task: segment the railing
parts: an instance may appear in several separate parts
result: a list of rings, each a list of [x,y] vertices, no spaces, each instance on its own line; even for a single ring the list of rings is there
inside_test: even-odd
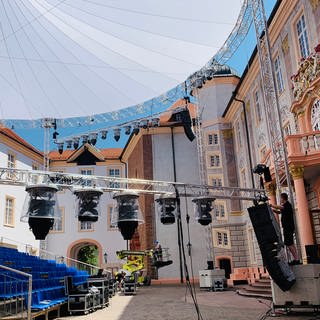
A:
[[[320,151],[320,131],[314,131],[312,132],[306,133],[287,136],[286,139],[288,149],[288,153],[289,157],[294,156],[311,155]]]
[[[32,284],[32,275],[12,268],[6,266],[0,265],[0,269],[13,273],[17,275],[16,277],[8,273],[1,273],[0,308],[0,317],[3,312],[3,316],[8,315],[16,315],[16,318],[26,319],[31,320]],[[25,308],[25,303],[24,298],[26,295],[27,292],[27,300],[26,302],[27,308]],[[27,278],[28,280],[21,279],[18,275],[22,276]]]

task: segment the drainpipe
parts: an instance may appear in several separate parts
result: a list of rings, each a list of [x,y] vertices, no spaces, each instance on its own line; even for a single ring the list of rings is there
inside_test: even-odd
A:
[[[236,92],[233,92],[233,99],[238,102],[242,103],[243,110],[244,116],[245,127],[246,135],[247,146],[249,159],[250,173],[252,185],[252,189],[253,188],[255,187],[253,170],[252,157],[250,146],[250,140],[248,127],[247,114],[245,102],[246,101],[236,98]]]
[[[181,245],[181,238],[180,236],[181,232],[180,227],[181,229],[181,224],[179,223],[181,219],[181,215],[179,214],[177,218],[177,225],[178,239],[179,259],[180,279],[180,283],[184,283],[183,276],[182,256]],[[170,127],[171,131],[171,138],[172,156],[173,166],[174,182],[177,182],[176,167],[175,149],[174,138],[174,132],[173,127]]]

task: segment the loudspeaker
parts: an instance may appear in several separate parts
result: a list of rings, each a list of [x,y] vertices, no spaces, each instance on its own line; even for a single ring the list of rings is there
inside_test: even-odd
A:
[[[285,255],[285,250],[281,235],[279,226],[275,219],[274,214],[268,204],[264,203],[248,208],[249,215],[251,220],[260,249],[264,264],[269,274],[275,283],[284,291],[288,291],[295,283],[295,277],[290,267],[287,262]]]
[[[316,244],[314,245],[306,245],[305,247],[307,258],[307,263],[310,264],[319,264],[320,262],[320,245]]]

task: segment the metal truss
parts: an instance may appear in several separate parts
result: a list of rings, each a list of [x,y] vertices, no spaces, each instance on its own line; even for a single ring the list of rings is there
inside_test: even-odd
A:
[[[263,2],[263,0],[250,0],[249,2],[252,7],[253,18],[256,34],[258,55],[260,64],[260,71],[266,120],[268,132],[269,140],[271,146],[274,168],[275,177],[278,193],[281,189],[281,180],[283,176],[286,180],[288,185],[291,203],[293,203],[292,189],[290,182],[291,181],[288,164],[288,159],[282,124],[282,120],[274,70],[270,46],[270,42],[266,17]]]
[[[264,190],[258,189],[241,188],[233,187],[216,187],[205,185],[190,184],[175,182],[147,180],[104,176],[92,176],[76,174],[26,170],[6,168],[0,168],[0,184],[9,185],[18,185],[22,186],[53,183],[60,189],[68,189],[72,190],[75,187],[84,187],[88,186],[100,188],[105,192],[133,191],[142,194],[159,195],[169,193],[176,194],[176,189],[181,197],[198,197],[204,195],[212,196],[217,199],[229,199],[252,200],[259,199],[261,195],[264,195]]]

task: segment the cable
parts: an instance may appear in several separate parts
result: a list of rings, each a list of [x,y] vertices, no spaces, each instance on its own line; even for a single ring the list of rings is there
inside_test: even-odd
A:
[[[4,34],[2,39],[0,39],[0,42],[7,40],[10,37],[25,27],[31,24],[35,21],[36,21],[40,18],[44,16],[44,15],[52,10],[53,10],[61,4],[67,0],[61,0],[60,2],[56,4],[51,8],[42,14],[41,14],[33,19],[34,20],[29,21],[24,25],[17,29],[13,32],[5,37]]]
[[[50,12],[50,15],[54,16],[55,18],[59,20],[64,24],[71,28],[78,33],[94,42],[103,47],[107,50],[110,51],[115,54],[124,58],[125,59],[142,66],[146,68],[146,67],[134,61],[123,55],[116,52],[103,44],[99,42],[95,39],[89,36],[81,31],[77,28],[73,26],[69,23],[62,19],[58,16],[52,12]],[[113,69],[119,73],[123,74],[126,78],[130,78],[133,82],[137,83],[146,89],[153,92],[153,93],[157,94],[157,92],[151,87],[149,87],[139,81],[136,80],[131,77],[127,74],[122,72],[114,67],[110,65],[112,69]],[[43,8],[45,8],[38,0],[34,0],[37,4]],[[68,38],[70,38],[69,34],[68,36],[67,34]],[[84,49],[88,51],[85,47]],[[103,62],[107,63],[106,61]],[[64,32],[63,29],[62,32]]]
[[[46,61],[43,61],[46,67],[60,85],[64,90],[68,96],[72,99],[76,106],[81,105],[81,100],[80,103],[75,99],[76,98],[72,96],[69,91],[62,82],[59,77],[55,75],[55,74],[49,67]],[[76,79],[78,79],[82,85],[90,91],[102,104],[103,105],[105,104],[103,100],[89,87],[76,75],[70,69],[66,67]],[[31,27],[34,31],[37,35],[38,33],[39,38],[49,51],[58,59],[60,58],[56,55],[56,54],[48,45],[39,34],[31,24]],[[34,45],[32,40],[25,32],[26,36],[31,44],[32,46],[40,57],[42,56]],[[44,30],[56,40],[52,34],[45,28],[44,28],[42,24],[39,20],[38,22]],[[15,3],[22,15],[26,18],[23,12],[23,11],[17,3],[16,0],[14,0]],[[23,6],[29,11],[31,15],[33,15],[29,8],[25,6],[23,2],[22,1]],[[78,59],[76,56],[72,54],[72,55],[77,61]],[[83,107],[82,106],[82,111],[86,111],[87,110]],[[18,17],[15,14],[16,18]]]
[[[219,50],[220,46],[214,46],[210,45],[210,46],[203,44],[195,42],[189,40],[181,39],[171,36],[165,35],[140,28],[130,25],[123,23],[92,13],[69,4],[66,3],[63,5],[68,6],[91,15],[115,24],[119,25],[142,32],[170,39],[172,39],[187,43],[191,43],[191,44],[210,48],[210,49],[214,48]]]
[[[20,95],[21,96],[29,114],[32,119],[32,116],[29,108],[27,103],[26,102],[26,98],[22,89],[22,87],[19,80],[13,63],[10,57],[9,49],[6,41],[4,41],[5,46],[7,53],[9,57],[10,65],[14,75],[18,88],[18,90],[5,78],[0,74],[1,78],[8,82],[10,86],[16,90]],[[2,23],[0,23],[1,33],[4,37],[3,26],[2,28]],[[1,4],[2,2],[2,0],[1,0]]]
[[[32,62],[44,62],[53,64],[57,64],[75,66],[81,66],[89,68],[106,69],[111,68],[110,65],[105,65],[87,64],[79,62],[80,63],[73,62],[69,62],[61,60],[62,59],[56,60],[52,60],[44,59],[43,57],[40,59],[35,58],[31,58],[15,57],[11,56],[11,59],[15,60],[19,60],[26,61],[28,60]],[[162,74],[161,72],[154,70],[143,70],[139,69],[127,68],[117,66],[116,68],[122,70],[141,72],[150,73],[157,73]],[[171,72],[173,73],[166,73],[168,74],[179,75],[183,75],[186,73]],[[0,55],[0,59],[9,59],[9,57],[8,56]],[[102,80],[106,81],[103,77]],[[69,49],[64,48],[67,50]]]
[[[49,102],[49,103],[54,110],[59,114],[59,112],[51,99],[47,94],[42,85],[38,79],[30,63],[30,62],[27,61],[27,64],[32,74],[40,89]],[[1,0],[1,3],[3,7],[5,14],[10,26],[11,29],[14,33],[14,30],[11,21],[10,21],[8,13],[4,4],[4,0]],[[23,56],[25,57],[25,54],[21,44],[15,33],[14,36],[19,47]]]
[[[109,8],[121,11],[123,11],[147,16],[158,17],[169,19],[185,21],[201,23],[214,24],[230,25],[234,25],[234,23],[226,22],[221,22],[206,20],[201,20],[183,17],[171,16],[156,14],[143,12],[141,11],[124,8],[121,8],[105,4],[106,3],[101,4],[93,1],[87,0],[81,0],[88,3],[91,3],[97,6],[100,6]]]
[[[181,243],[181,248],[183,260],[185,271],[185,276],[187,288],[188,288],[195,307],[198,319],[199,320],[203,320],[202,314],[201,314],[197,300],[196,295],[195,289],[192,285],[190,281],[190,278],[187,264],[185,251],[184,244],[184,237],[181,219],[181,207],[180,196],[178,191],[175,187],[176,192],[177,212],[177,223],[179,224],[180,228],[178,228],[178,229],[180,233]]]

